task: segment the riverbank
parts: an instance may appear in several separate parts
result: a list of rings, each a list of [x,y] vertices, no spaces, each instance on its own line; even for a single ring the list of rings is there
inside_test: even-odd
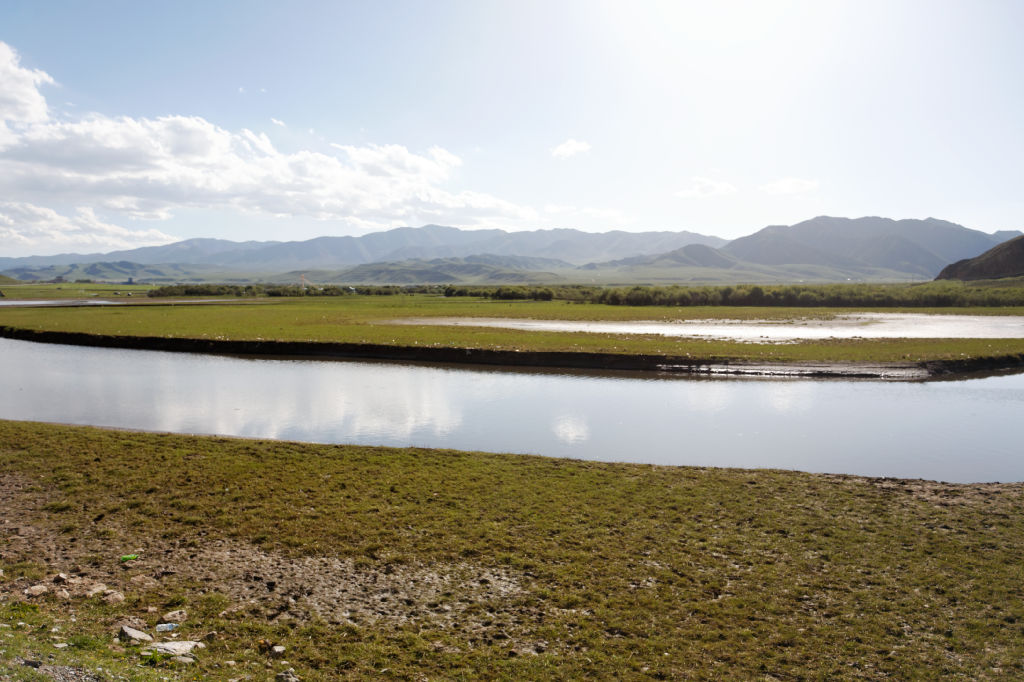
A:
[[[833,309],[741,308],[737,307],[645,308],[535,301],[491,301],[421,295],[398,295],[284,299],[207,305],[178,304],[162,305],[0,309],[0,323],[9,337],[123,347],[283,356],[331,357],[530,367],[755,374],[785,377],[802,370],[804,376],[917,378],[1024,367],[1024,338],[823,339],[781,343],[751,343],[722,339],[668,337],[656,334],[568,332],[491,328],[470,324],[475,319],[638,321],[676,323],[682,320],[769,320],[781,327],[833,321],[839,313]],[[467,326],[403,325],[394,321],[443,317],[464,319]],[[985,309],[984,315],[1022,315],[1022,309]],[[979,314],[982,309],[947,310],[952,314]]]
[[[2,667],[23,659],[103,670],[134,679],[184,677],[266,679],[292,667],[302,680],[353,678],[504,678],[511,679],[788,677],[857,679],[886,677],[1011,678],[1024,674],[1024,595],[1018,571],[1024,555],[1024,484],[965,485],[796,473],[612,464],[453,451],[335,446],[125,432],[0,421],[0,625]],[[200,641],[189,662],[175,662],[117,632],[124,623],[162,640]],[[156,624],[177,609],[175,631],[158,634]]]
[[[0,325],[0,337],[34,342],[98,347],[247,356],[358,359],[535,368],[643,371],[667,372],[698,375],[910,380],[1013,369],[1024,367],[1024,353],[972,358],[889,363],[792,361],[784,363],[769,363],[719,357],[586,352],[532,351],[440,347],[432,346],[257,340],[202,339],[174,337],[147,337],[32,330]]]

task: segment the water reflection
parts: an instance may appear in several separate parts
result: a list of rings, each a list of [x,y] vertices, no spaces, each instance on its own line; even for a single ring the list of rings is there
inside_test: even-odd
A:
[[[556,418],[552,428],[555,435],[560,441],[569,444],[574,444],[581,443],[589,439],[590,431],[585,419],[578,416],[568,415],[563,415]]]
[[[242,359],[201,355],[70,347],[0,339],[0,417],[191,433],[206,433],[325,442],[438,447],[565,456],[596,460],[719,466],[764,467],[960,481],[1024,480],[1024,459],[1017,444],[1019,416],[1024,412],[1024,375],[938,383],[904,383],[789,380],[650,378],[475,370],[377,363]]]

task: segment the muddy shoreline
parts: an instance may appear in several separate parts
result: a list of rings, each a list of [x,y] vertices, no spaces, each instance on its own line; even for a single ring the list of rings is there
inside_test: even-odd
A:
[[[346,343],[263,340],[230,340],[106,335],[72,332],[32,330],[0,325],[0,337],[44,343],[98,347],[230,355],[330,359],[352,359],[531,368],[667,372],[690,375],[898,380],[918,380],[1024,368],[1024,354],[959,360],[906,363],[840,363],[818,362],[792,363],[761,363],[715,358],[696,358],[683,356],[581,352],[522,351]]]

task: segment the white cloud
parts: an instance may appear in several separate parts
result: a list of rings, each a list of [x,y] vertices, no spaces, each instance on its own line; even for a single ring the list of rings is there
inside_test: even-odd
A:
[[[738,191],[736,187],[730,183],[723,181],[702,177],[690,177],[690,186],[674,194],[678,197],[685,198],[707,198],[724,196],[736,193]]]
[[[536,217],[532,210],[483,193],[447,190],[444,186],[463,161],[453,153],[436,146],[418,154],[401,145],[329,145],[337,154],[306,150],[287,153],[277,150],[267,135],[246,130],[228,131],[201,117],[172,115],[155,118],[112,117],[96,114],[65,120],[50,118],[38,85],[53,81],[44,73],[20,69],[16,52],[0,42],[0,89],[4,104],[0,121],[0,196],[39,205],[88,206],[133,218],[166,219],[179,209],[225,209],[276,216],[297,216],[340,221],[366,230],[426,222],[446,222],[466,226],[493,225]]]
[[[7,44],[0,42],[0,113],[0,120],[16,123],[29,123],[43,121],[48,118],[48,107],[45,99],[39,91],[39,86],[54,83],[54,79],[43,71],[26,69],[20,66],[20,59],[16,52]]]
[[[591,149],[591,145],[584,141],[579,141],[571,138],[551,149],[551,155],[556,158],[563,159],[569,158],[578,154],[587,152]]]
[[[178,239],[154,229],[134,230],[104,222],[97,217],[91,208],[79,208],[73,216],[65,216],[51,209],[21,202],[0,202],[0,241],[14,250],[25,254],[46,252],[53,253],[64,251],[107,251],[170,243]]]
[[[803,193],[815,190],[819,185],[818,181],[791,177],[787,177],[770,182],[759,187],[760,191],[770,195],[789,195]]]
[[[280,120],[275,118],[270,118],[271,122],[276,125],[282,127],[287,127],[287,126],[284,122]]]

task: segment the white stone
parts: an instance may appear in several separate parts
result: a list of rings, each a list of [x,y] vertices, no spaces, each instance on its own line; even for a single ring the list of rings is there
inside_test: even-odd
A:
[[[152,636],[142,631],[126,625],[121,625],[120,633],[129,639],[138,642],[151,642],[154,640]]]
[[[155,644],[155,648],[158,653],[168,654],[174,656],[180,656],[190,654],[195,648],[206,648],[203,643],[195,641],[175,641],[173,642],[160,642]]]

